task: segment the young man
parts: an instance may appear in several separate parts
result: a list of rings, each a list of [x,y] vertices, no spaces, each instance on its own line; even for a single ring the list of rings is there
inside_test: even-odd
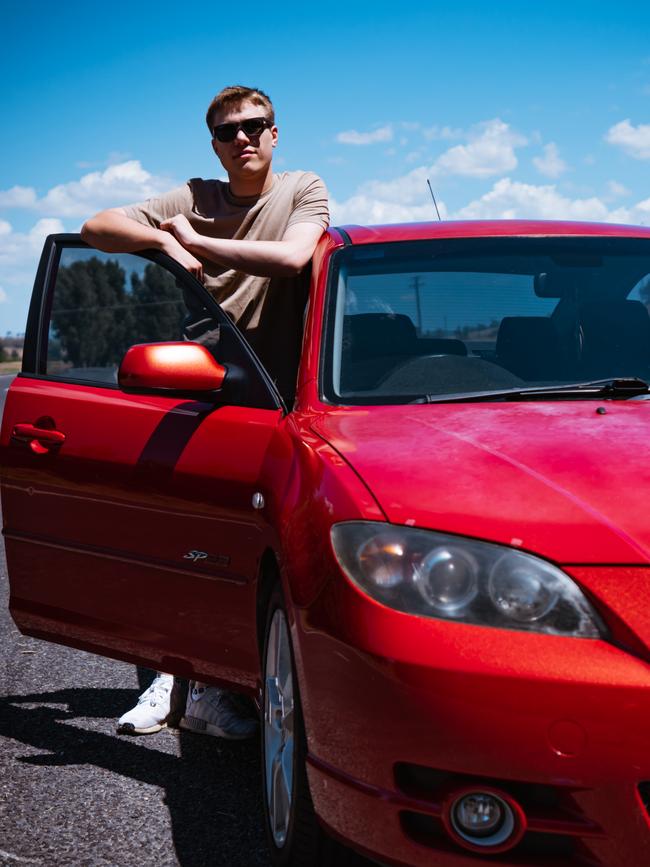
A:
[[[304,297],[299,288],[298,274],[308,263],[329,220],[327,192],[321,178],[309,172],[272,172],[272,157],[279,138],[270,97],[258,89],[236,86],[223,89],[211,102],[206,117],[213,148],[228,176],[228,181],[194,179],[168,193],[139,204],[103,211],[84,223],[81,236],[91,245],[107,252],[132,252],[144,249],[158,249],[169,255],[200,279],[242,331],[274,379],[285,399],[292,400],[301,335]],[[254,734],[256,721],[242,713],[235,697],[222,690],[194,682],[190,688],[181,727],[227,737],[242,738]],[[152,733],[166,725],[170,712],[173,676],[159,673],[150,687],[143,693],[135,707],[119,719],[118,730],[127,733]]]

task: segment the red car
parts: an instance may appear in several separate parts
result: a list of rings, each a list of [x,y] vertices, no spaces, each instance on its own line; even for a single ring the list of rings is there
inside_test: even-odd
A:
[[[2,498],[13,617],[23,633],[225,686],[260,699],[265,811],[272,861],[277,865],[343,865],[344,844],[386,864],[471,867],[488,862],[520,867],[647,867],[650,853],[650,229],[607,225],[510,221],[334,228],[323,237],[313,261],[295,402],[287,404],[239,332],[199,283],[163,254],[100,254],[70,234],[48,238],[38,272],[28,323],[23,369],[8,393],[1,436]]]

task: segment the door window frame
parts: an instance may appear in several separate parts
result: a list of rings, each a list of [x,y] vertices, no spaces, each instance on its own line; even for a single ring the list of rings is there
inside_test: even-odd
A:
[[[54,291],[62,251],[66,249],[95,249],[75,233],[61,233],[47,236],[37,270],[28,314],[21,377],[45,379],[57,382],[119,390],[118,383],[64,377],[47,373],[47,352]],[[287,409],[271,378],[240,331],[203,285],[175,260],[161,252],[153,250],[144,250],[125,254],[104,254],[109,255],[131,255],[150,261],[163,268],[199,299],[210,316],[214,317],[221,327],[231,332],[233,338],[239,345],[246,363],[245,374],[250,378],[255,398],[252,403],[245,401],[236,404],[274,410],[281,409],[286,415]]]

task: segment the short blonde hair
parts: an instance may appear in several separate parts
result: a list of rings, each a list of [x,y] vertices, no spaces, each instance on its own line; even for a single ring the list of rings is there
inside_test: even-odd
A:
[[[237,106],[244,102],[250,102],[264,109],[264,115],[271,123],[275,123],[274,108],[268,95],[258,88],[251,88],[239,85],[225,87],[214,97],[209,106],[206,115],[206,122],[211,134],[213,133],[215,115],[225,109]]]

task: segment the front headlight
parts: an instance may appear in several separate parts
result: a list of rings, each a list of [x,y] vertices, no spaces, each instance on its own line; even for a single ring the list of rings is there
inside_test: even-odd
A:
[[[480,625],[578,637],[598,638],[605,636],[605,628],[594,609],[572,579],[555,566],[534,556],[502,546],[435,532],[372,522],[348,522],[335,525],[331,528],[333,550],[346,575],[369,596],[388,606],[408,613]]]

